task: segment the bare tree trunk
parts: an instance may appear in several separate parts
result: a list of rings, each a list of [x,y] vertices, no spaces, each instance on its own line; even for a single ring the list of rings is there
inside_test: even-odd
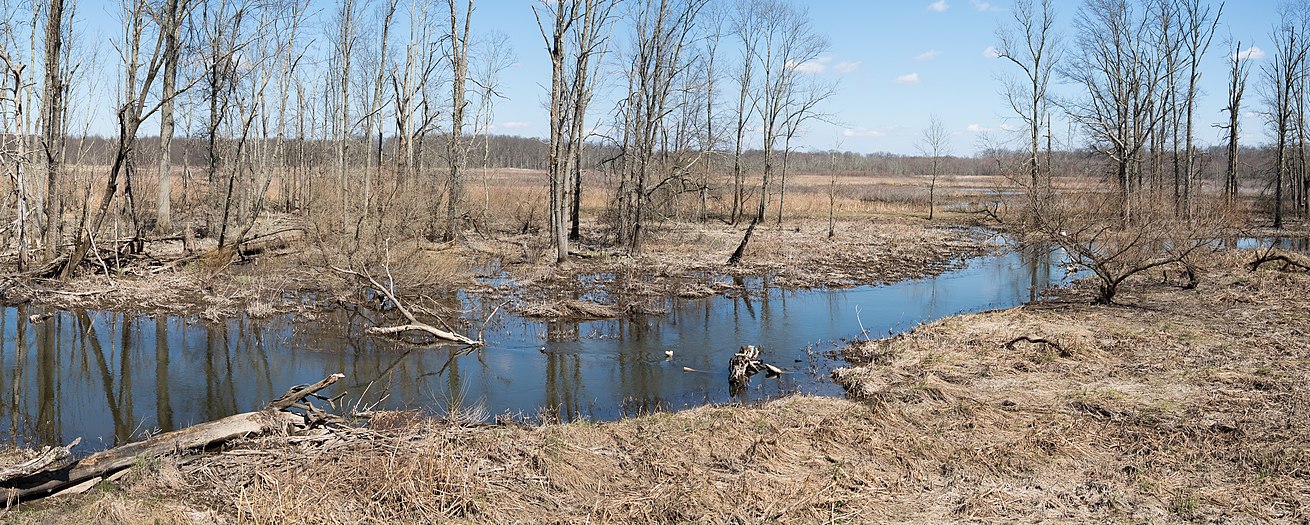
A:
[[[65,133],[63,127],[66,88],[63,84],[61,52],[63,42],[64,0],[50,0],[45,31],[45,74],[41,108],[42,146],[45,164],[44,219],[44,259],[49,262],[58,256],[60,239],[59,234],[62,217],[55,200],[59,194],[59,179],[63,171]]]
[[[452,85],[452,100],[451,131],[448,144],[449,179],[446,212],[446,228],[442,238],[446,241],[454,240],[458,233],[457,210],[463,194],[462,181],[462,172],[466,164],[467,148],[463,140],[462,130],[466,105],[466,86],[468,70],[468,43],[470,24],[473,11],[473,0],[468,0],[461,32],[455,0],[448,0],[450,15],[450,31],[448,35],[451,45],[450,58],[453,76]]]
[[[178,65],[180,57],[179,42],[181,27],[181,19],[179,15],[180,0],[166,0],[160,30],[164,35],[164,70],[161,82],[160,135],[158,170],[159,175],[156,230],[167,232],[172,229],[171,205],[171,153],[174,128],[174,114]]]

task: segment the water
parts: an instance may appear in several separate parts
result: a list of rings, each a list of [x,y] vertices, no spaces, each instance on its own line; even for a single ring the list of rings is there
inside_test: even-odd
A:
[[[5,307],[0,323],[4,338],[0,354],[0,434],[18,446],[63,443],[82,436],[79,454],[260,407],[293,385],[313,382],[338,371],[346,376],[330,393],[347,392],[341,403],[382,408],[421,408],[441,413],[454,407],[479,407],[486,417],[507,413],[531,419],[600,419],[735,400],[750,402],[798,392],[820,395],[842,395],[828,374],[842,363],[835,353],[845,339],[861,337],[862,330],[874,338],[957,313],[1009,307],[1034,299],[1041,290],[1068,282],[1062,263],[1041,250],[1024,247],[1010,253],[970,259],[964,267],[935,277],[882,286],[796,291],[773,289],[765,278],[745,281],[746,292],[730,298],[666,299],[667,314],[634,319],[579,322],[538,322],[499,312],[486,329],[487,347],[473,351],[449,345],[418,349],[362,335],[378,314],[351,309],[307,319],[297,314],[261,320],[243,317],[219,324],[188,318],[91,311],[58,311],[29,306]],[[744,343],[763,347],[762,359],[788,371],[777,379],[758,376],[738,399],[729,395],[726,377],[729,357]],[[494,306],[471,299],[466,306],[470,323],[478,327]],[[45,322],[30,323],[28,315],[53,313]]]

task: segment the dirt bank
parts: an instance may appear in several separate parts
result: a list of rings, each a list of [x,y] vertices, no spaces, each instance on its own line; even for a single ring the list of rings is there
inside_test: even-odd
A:
[[[771,286],[794,288],[855,285],[897,281],[945,271],[963,258],[984,252],[984,235],[960,223],[927,222],[909,217],[839,220],[832,238],[827,237],[827,221],[795,220],[782,227],[760,224],[739,265],[728,265],[726,260],[740,242],[744,229],[719,223],[666,224],[638,255],[605,247],[603,230],[589,230],[568,262],[555,266],[541,235],[471,234],[460,242],[442,243],[414,240],[347,253],[316,244],[311,237],[291,235],[275,248],[245,258],[216,253],[176,263],[183,256],[180,241],[148,244],[146,253],[107,275],[85,275],[67,282],[11,278],[0,283],[4,302],[28,301],[61,308],[84,308],[171,314],[191,314],[217,321],[245,313],[259,317],[284,312],[338,308],[342,302],[359,301],[358,282],[331,267],[348,267],[394,277],[400,293],[432,313],[457,312],[462,307],[447,300],[457,289],[512,301],[510,308],[537,317],[606,317],[659,312],[658,303],[664,296],[699,297],[742,292],[743,285],[731,278],[769,277]]]

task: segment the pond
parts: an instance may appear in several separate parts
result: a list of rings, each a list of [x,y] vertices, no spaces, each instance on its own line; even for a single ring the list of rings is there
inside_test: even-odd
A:
[[[314,316],[291,314],[262,319],[243,317],[216,324],[193,318],[96,311],[60,311],[32,306],[7,307],[0,318],[3,346],[0,350],[0,430],[12,445],[62,444],[82,436],[81,454],[259,407],[296,384],[311,383],[338,371],[346,376],[330,392],[347,392],[341,402],[351,407],[416,408],[439,413],[460,409],[485,418],[506,414],[531,420],[613,419],[627,415],[733,401],[750,402],[791,394],[842,395],[842,389],[830,380],[830,372],[843,364],[836,352],[848,338],[885,336],[944,316],[1013,306],[1032,300],[1046,289],[1069,282],[1063,261],[1042,249],[1015,247],[1012,251],[969,259],[958,268],[933,277],[884,285],[836,289],[784,290],[771,286],[767,278],[745,280],[742,293],[699,299],[665,298],[666,314],[627,319],[573,322],[534,321],[499,312],[485,328],[486,347],[471,352],[456,346],[414,348],[362,334],[377,314],[352,309]],[[731,397],[726,379],[728,359],[745,343],[763,348],[762,359],[787,371],[775,379],[756,376],[744,393]],[[479,327],[495,305],[465,299],[470,324]],[[50,314],[38,323],[28,317]]]

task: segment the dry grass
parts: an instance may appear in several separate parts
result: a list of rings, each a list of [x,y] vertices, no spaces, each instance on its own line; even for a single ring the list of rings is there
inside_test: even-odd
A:
[[[1138,282],[1124,294],[1136,307],[1087,306],[1087,290],[1076,290],[1077,303],[1053,303],[946,319],[890,340],[859,343],[848,351],[860,365],[839,374],[858,401],[793,396],[756,407],[710,407],[597,424],[462,427],[407,413],[387,413],[345,438],[276,439],[248,442],[179,467],[168,460],[140,465],[128,477],[76,498],[33,503],[1,517],[11,523],[859,523],[1304,523],[1310,516],[1310,325],[1301,300],[1310,290],[1310,274],[1244,270],[1249,253],[1218,256],[1198,291],[1188,291],[1156,281]],[[1003,344],[1019,336],[1050,338],[1060,347],[1031,343]]]
[[[1198,292],[1139,282],[1130,299],[1137,307],[1043,305],[965,316],[927,325],[896,339],[857,344],[849,353],[866,364],[840,372],[839,379],[852,393],[921,431],[920,450],[907,451],[906,460],[923,467],[938,488],[921,512],[940,520],[994,521],[1304,523],[1310,516],[1310,368],[1310,321],[1299,298],[1310,292],[1310,276],[1266,271],[1249,274],[1241,266],[1250,254],[1220,256]],[[1009,350],[1003,344],[1021,335],[1055,340],[1063,351],[1044,344],[1019,343]]]

